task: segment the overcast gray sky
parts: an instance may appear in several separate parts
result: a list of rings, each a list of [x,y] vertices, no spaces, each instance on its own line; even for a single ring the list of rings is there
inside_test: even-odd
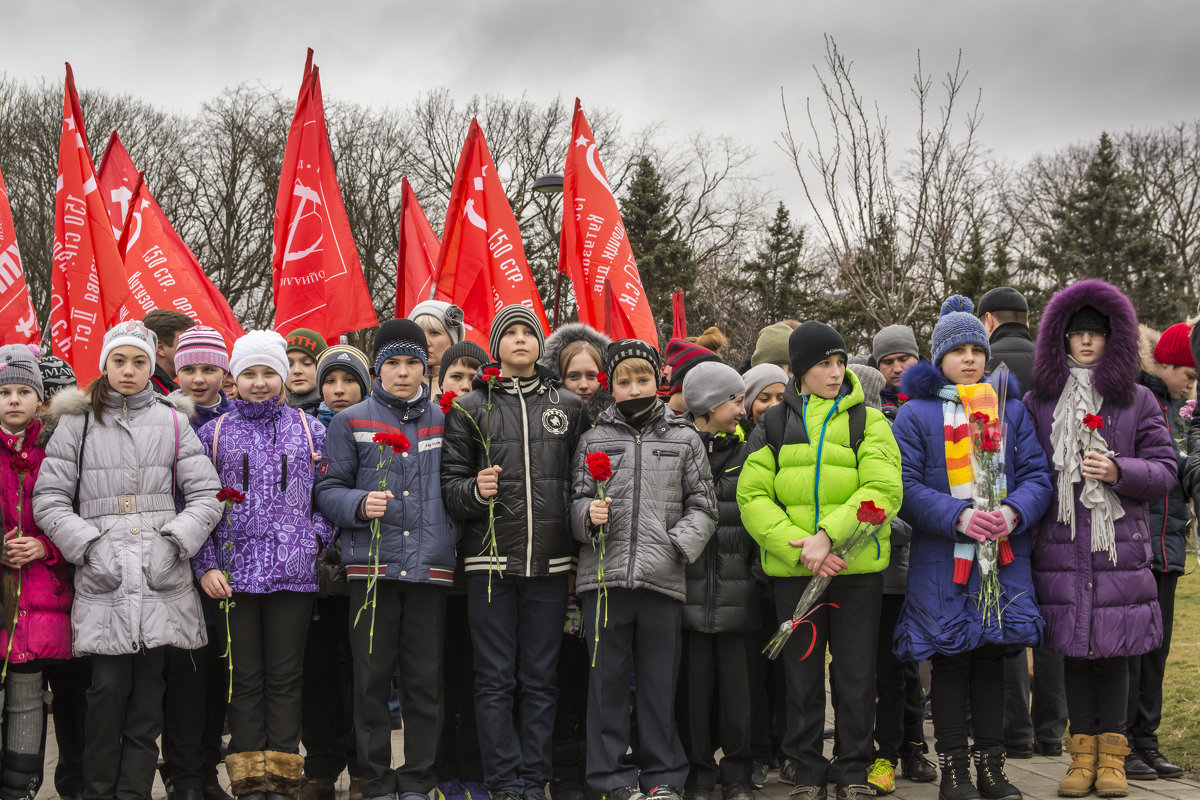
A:
[[[202,0],[198,2],[0,2],[0,70],[16,77],[62,80],[62,61],[71,61],[79,88],[126,92],[172,110],[189,112],[227,85],[257,80],[291,94],[298,89],[306,46],[314,46],[326,95],[370,104],[402,106],[427,89],[445,85],[460,102],[473,93],[527,94],[533,100],[580,96],[585,106],[617,110],[627,129],[660,120],[665,140],[681,140],[696,129],[736,135],[758,151],[755,167],[789,203],[799,204],[797,183],[774,143],[782,127],[780,86],[798,111],[817,87],[811,66],[823,59],[823,34],[830,33],[853,62],[856,85],[868,97],[876,98],[902,145],[912,129],[909,88],[918,48],[926,69],[937,75],[952,68],[959,48],[970,74],[968,88],[983,90],[981,139],[996,157],[1017,161],[1110,131],[1155,127],[1200,116],[1200,2],[930,0],[925,2],[750,2],[614,0],[587,3],[535,0],[460,2]]]

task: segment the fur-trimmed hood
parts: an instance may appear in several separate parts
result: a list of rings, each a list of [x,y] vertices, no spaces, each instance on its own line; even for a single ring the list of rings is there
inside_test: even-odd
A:
[[[56,429],[59,421],[63,416],[82,415],[90,408],[90,401],[87,393],[77,388],[68,388],[58,391],[51,399],[49,413],[43,417],[44,425],[38,439],[38,446],[44,447]],[[156,400],[172,406],[190,420],[195,416],[195,406],[192,399],[179,393],[174,393],[166,397],[157,394]]]
[[[922,360],[905,370],[901,377],[900,391],[912,399],[938,399],[938,392],[949,382],[941,370],[928,361]],[[1015,375],[1010,370],[1008,374],[1007,399],[1020,401],[1021,397],[1021,389]],[[994,374],[984,379],[998,390],[998,376]]]
[[[1154,375],[1158,374],[1157,363],[1153,356],[1154,350],[1161,336],[1160,332],[1144,324],[1139,324],[1138,329],[1139,359],[1141,370]]]
[[[1103,399],[1123,407],[1128,406],[1133,402],[1140,370],[1137,315],[1130,300],[1117,287],[1098,279],[1088,279],[1077,282],[1059,291],[1050,301],[1041,317],[1036,344],[1031,392],[1036,398],[1049,400],[1061,396],[1069,373],[1065,335],[1067,325],[1072,315],[1085,306],[1091,306],[1107,317],[1111,331],[1104,352],[1092,371],[1092,384]]]
[[[544,351],[538,363],[560,377],[559,358],[566,346],[573,341],[582,340],[594,346],[597,350],[603,365],[611,340],[607,336],[590,326],[583,323],[569,323],[561,326],[545,340]]]

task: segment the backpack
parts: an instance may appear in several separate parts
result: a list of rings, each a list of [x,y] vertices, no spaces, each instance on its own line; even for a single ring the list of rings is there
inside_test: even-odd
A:
[[[803,424],[799,425],[799,434],[797,438],[785,441],[787,410],[786,404],[782,402],[764,412],[761,422],[764,428],[767,444],[773,452],[775,464],[775,473],[779,472],[779,454],[781,447],[787,444],[805,444],[810,442],[806,428]],[[857,462],[859,449],[865,437],[866,417],[866,406],[860,403],[851,407],[847,412],[848,417],[850,443]]]

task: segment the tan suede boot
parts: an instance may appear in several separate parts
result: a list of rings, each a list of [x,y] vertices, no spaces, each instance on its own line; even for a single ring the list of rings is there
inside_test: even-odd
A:
[[[1095,781],[1095,791],[1098,796],[1107,798],[1128,796],[1128,785],[1124,767],[1125,757],[1130,751],[1126,736],[1121,733],[1106,732],[1098,736],[1098,757]]]
[[[304,757],[298,754],[275,751],[264,751],[266,778],[266,790],[269,800],[281,800],[281,798],[297,798],[300,790],[304,763]]]
[[[1094,735],[1071,735],[1067,748],[1073,762],[1068,766],[1067,776],[1060,782],[1057,792],[1060,797],[1085,797],[1090,794],[1096,779],[1098,737]]]
[[[266,791],[266,777],[264,753],[260,751],[249,751],[237,753],[229,753],[225,759],[226,770],[231,783],[230,790],[233,795],[242,796]]]

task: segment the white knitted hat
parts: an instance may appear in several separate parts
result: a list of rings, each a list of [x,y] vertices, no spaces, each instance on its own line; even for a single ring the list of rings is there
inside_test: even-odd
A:
[[[114,348],[124,346],[134,346],[144,351],[153,365],[155,361],[157,348],[157,336],[140,321],[129,320],[115,325],[105,333],[99,360],[99,368],[103,373],[108,356]]]
[[[247,333],[235,341],[230,359],[230,372],[236,378],[242,371],[255,366],[266,366],[278,373],[280,377],[286,379],[289,371],[285,339],[278,333],[274,331],[255,330]]]

